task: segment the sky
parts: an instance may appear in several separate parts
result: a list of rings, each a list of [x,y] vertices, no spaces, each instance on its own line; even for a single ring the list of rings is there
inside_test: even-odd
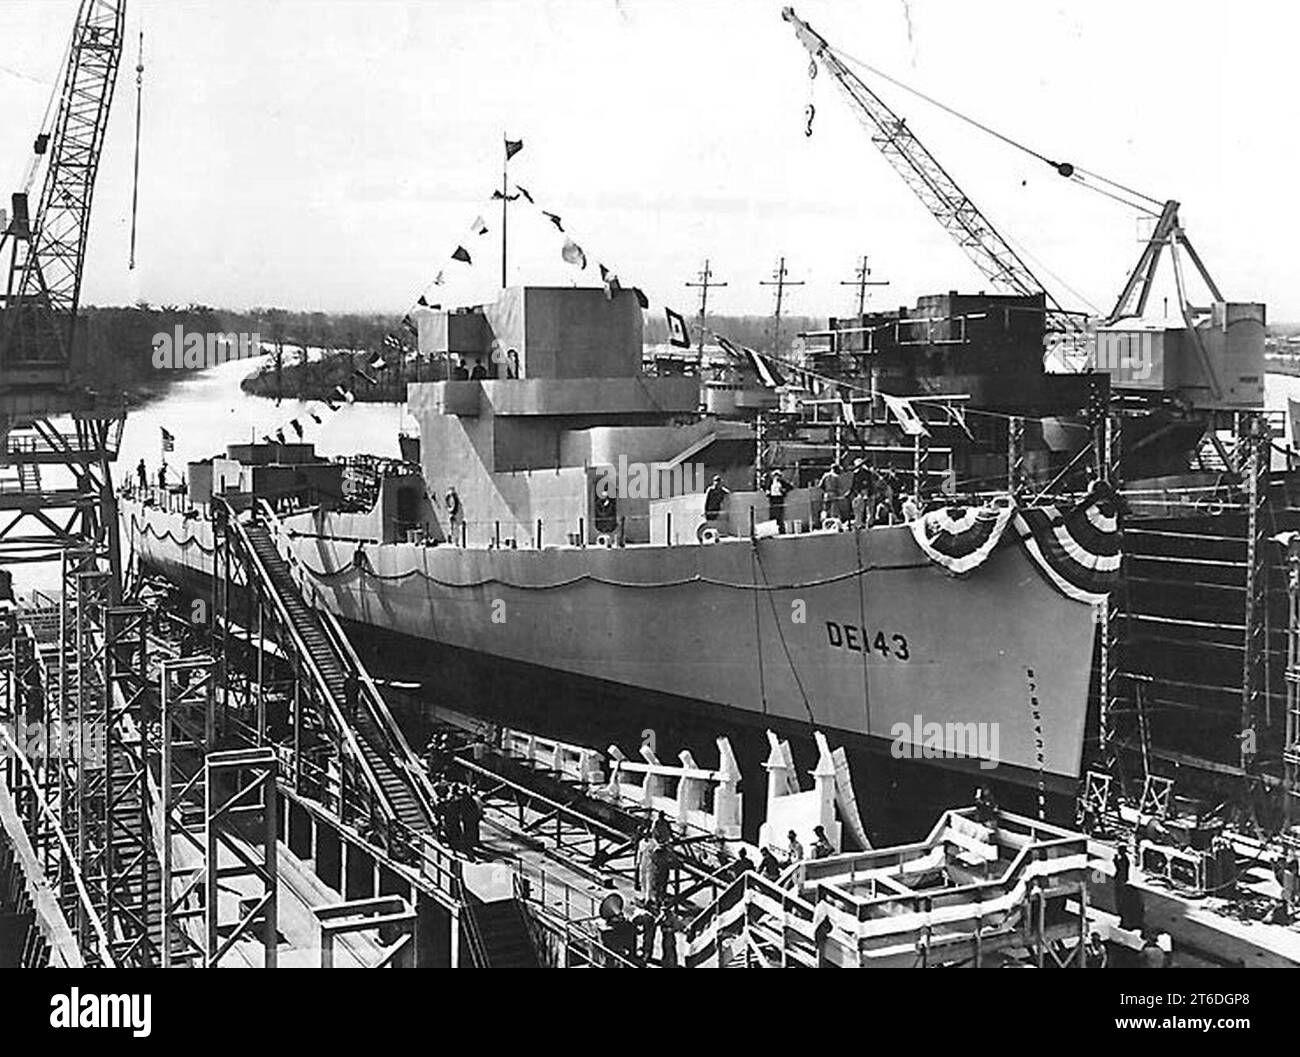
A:
[[[130,0],[127,47],[97,187],[82,302],[200,303],[235,308],[275,305],[310,310],[404,311],[441,270],[447,282],[430,299],[465,304],[490,297],[500,280],[499,206],[489,198],[501,181],[502,135],[525,141],[509,173],[563,223],[590,259],[585,273],[560,259],[562,236],[522,200],[510,209],[510,282],[593,284],[598,261],[663,304],[694,312],[697,293],[684,287],[707,257],[727,287],[711,294],[711,308],[727,314],[771,311],[770,273],[781,255],[799,286],[788,291],[787,312],[812,315],[847,314],[854,300],[848,281],[860,256],[870,255],[878,308],[910,303],[922,293],[989,286],[880,156],[825,72],[810,80],[808,56],[769,0]],[[1286,203],[1299,167],[1300,94],[1293,85],[1300,7],[1269,2],[969,0],[798,0],[797,12],[834,45],[1054,159],[1067,160],[1161,199],[1178,198],[1185,228],[1229,299],[1266,301],[1271,321],[1300,321],[1300,218]],[[1044,165],[887,84],[867,78],[1068,307],[1108,309],[1141,250],[1136,212],[1060,178]],[[19,183],[73,22],[76,0],[2,0],[0,11],[0,171],[5,194]],[[137,33],[145,31],[138,264],[128,271]],[[471,252],[472,266],[447,259],[459,243]],[[480,214],[490,230],[480,237],[468,230]]]

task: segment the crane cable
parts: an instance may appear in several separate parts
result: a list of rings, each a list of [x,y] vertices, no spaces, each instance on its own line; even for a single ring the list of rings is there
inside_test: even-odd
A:
[[[130,245],[128,270],[134,270],[135,264],[136,239],[138,212],[138,193],[140,162],[140,144],[142,101],[143,49],[143,27],[139,32],[139,40],[136,73],[137,101],[136,112],[131,217]]]
[[[876,68],[862,60],[827,45],[827,50],[840,60],[857,66],[960,120],[1055,169],[1060,175],[1073,180],[1082,186],[1112,198],[1132,208],[1157,216],[1163,201],[1069,162],[1059,162],[962,112]],[[1093,185],[1082,177],[1086,177],[1105,183],[1116,190],[1142,200],[1150,205],[1125,200],[1115,193]]]

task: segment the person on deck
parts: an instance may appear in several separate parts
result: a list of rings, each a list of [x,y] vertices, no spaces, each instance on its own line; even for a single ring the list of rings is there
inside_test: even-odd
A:
[[[851,479],[850,489],[851,505],[855,527],[859,529],[869,527],[869,521],[873,508],[873,493],[874,485],[872,472],[863,459],[859,458],[855,461]]]
[[[794,830],[790,830],[787,835],[787,859],[789,863],[793,863],[801,861],[804,857],[804,848],[797,838],[796,834]]]
[[[811,858],[816,859],[824,859],[834,854],[834,849],[828,838],[822,825],[816,825],[814,829],[814,838],[811,849]]]
[[[838,517],[841,496],[839,495],[841,467],[838,463],[833,463],[818,481],[818,494],[814,501],[813,520],[814,527],[820,527],[826,517]]]
[[[142,492],[147,489],[147,474],[145,460],[141,458],[137,466],[137,476],[139,487]]]
[[[749,858],[747,849],[742,846],[736,858],[732,861],[730,875],[733,880],[741,878],[748,872],[755,869],[753,861]]]
[[[782,868],[780,863],[768,847],[764,847],[761,852],[760,861],[758,865],[758,872],[766,879],[774,882],[779,878]]]
[[[444,497],[448,513],[450,539],[454,543],[460,542],[461,536],[461,527],[464,521],[463,516],[463,506],[455,486],[449,487]]]
[[[786,497],[792,486],[785,478],[781,470],[777,468],[772,471],[770,482],[768,486],[769,508],[769,518],[777,523],[778,533],[785,533],[784,518]]]
[[[714,475],[704,495],[704,518],[707,523],[713,523],[718,521],[730,491],[724,486],[721,475]]]
[[[166,480],[167,466],[165,460],[160,465],[157,477],[159,490],[166,490]]]

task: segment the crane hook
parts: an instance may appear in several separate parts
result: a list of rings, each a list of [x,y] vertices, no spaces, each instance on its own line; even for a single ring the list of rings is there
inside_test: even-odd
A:
[[[813,123],[816,111],[815,104],[809,103],[806,108],[805,113],[806,120],[805,137],[811,137],[813,133]]]

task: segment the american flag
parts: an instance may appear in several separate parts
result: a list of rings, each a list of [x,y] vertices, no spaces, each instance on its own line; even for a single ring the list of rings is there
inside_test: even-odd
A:
[[[175,438],[166,428],[160,427],[162,452],[165,453],[173,452],[175,447]]]

